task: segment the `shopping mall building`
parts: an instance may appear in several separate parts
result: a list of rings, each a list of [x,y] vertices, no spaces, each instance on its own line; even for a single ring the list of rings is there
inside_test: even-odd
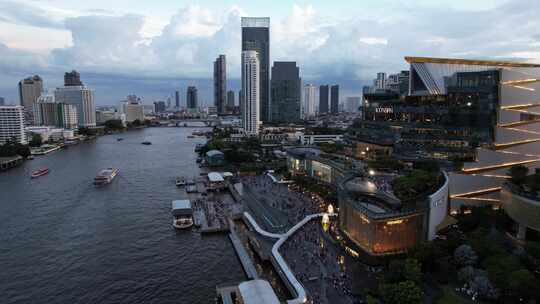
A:
[[[413,204],[403,202],[377,186],[370,178],[359,162],[342,159],[334,159],[316,149],[310,148],[294,148],[287,151],[288,172],[292,175],[307,175],[322,183],[330,184],[336,187],[338,195],[338,224],[340,233],[344,235],[356,252],[360,250],[369,257],[379,257],[403,253],[421,242],[435,239],[438,230],[446,219],[448,212],[448,203],[449,187],[448,178],[445,173],[441,173],[441,181],[438,187],[431,193],[426,193],[415,199]]]
[[[366,144],[378,145],[391,149],[395,156],[410,159],[431,158],[463,165],[462,169],[449,173],[450,189],[453,207],[465,203],[500,203],[501,185],[507,177],[508,168],[520,164],[533,168],[540,166],[540,65],[536,64],[490,61],[412,57],[404,58],[410,65],[409,94],[403,97],[389,92],[377,92],[365,95],[363,118],[352,131],[349,138],[357,141],[357,155],[366,154]]]

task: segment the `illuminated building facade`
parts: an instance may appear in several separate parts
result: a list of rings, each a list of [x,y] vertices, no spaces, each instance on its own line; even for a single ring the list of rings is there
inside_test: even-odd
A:
[[[376,129],[381,136],[393,141],[394,153],[403,157],[439,159],[463,163],[463,169],[450,173],[450,189],[453,203],[500,203],[499,193],[509,167],[520,164],[535,168],[540,161],[540,99],[540,65],[536,64],[493,61],[415,57],[405,57],[406,61],[410,64],[409,95],[404,97],[372,94],[365,94],[364,119],[355,135],[361,139],[363,135],[373,137],[373,134],[363,134],[362,129]],[[377,138],[368,138],[367,142],[378,143]]]

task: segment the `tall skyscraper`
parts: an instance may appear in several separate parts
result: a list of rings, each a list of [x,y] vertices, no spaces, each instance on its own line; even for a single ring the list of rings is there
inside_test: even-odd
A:
[[[154,101],[155,113],[162,113],[166,111],[166,105],[164,101],[156,101],[155,103]]]
[[[214,84],[214,106],[216,107],[218,115],[222,115],[226,113],[226,94],[227,90],[226,81],[226,55],[219,55],[219,56],[214,63],[214,78],[213,76]]]
[[[299,69],[296,65],[296,62],[275,62],[272,68],[271,91],[271,120],[277,122],[294,122],[301,119],[301,80],[299,74]]]
[[[314,116],[316,111],[315,108],[316,92],[316,88],[313,84],[309,84],[304,87],[304,111],[303,109],[304,118],[307,119]]]
[[[247,51],[256,51],[259,57],[259,74],[260,101],[259,114],[262,122],[266,122],[270,120],[271,112],[269,86],[270,46],[269,27],[270,29],[270,18],[266,17],[242,17],[241,21],[242,33],[242,52]]]
[[[180,94],[179,90],[176,90],[175,93],[175,106],[178,111],[180,108]]]
[[[377,73],[377,77],[374,82],[376,89],[378,89],[382,90],[386,88],[386,73],[382,72],[378,72],[380,73]]]
[[[83,86],[83,84],[80,79],[80,75],[77,71],[73,70],[72,72],[66,72],[64,76],[64,86]]]
[[[80,80],[79,72],[73,71],[70,73],[65,73],[65,86],[56,89],[54,93],[56,102],[76,105],[77,111],[78,127],[91,127],[96,126],[95,104],[94,97],[94,91],[84,86]],[[81,84],[79,85],[73,85],[75,84]]]
[[[25,144],[26,142],[25,126],[24,117],[24,110],[25,110],[23,106],[0,106],[0,144],[4,144],[8,141],[11,141],[13,138],[17,142]]]
[[[232,111],[234,109],[235,103],[235,92],[231,90],[227,92],[227,107],[229,111]]]
[[[332,85],[331,88],[331,113],[333,113],[334,114],[339,112],[339,85]]]
[[[194,86],[189,86],[188,85],[186,98],[187,108],[192,111],[196,110],[198,107],[198,103],[197,88]]]
[[[319,88],[319,113],[321,114],[325,113],[328,113],[329,109],[329,86],[327,85],[321,85]]]
[[[0,97],[0,106],[1,106],[5,105],[5,101],[4,97]]]
[[[43,91],[43,81],[41,77],[37,75],[24,79],[20,81],[18,85],[19,89],[20,105],[24,107],[25,117],[25,122],[28,124],[34,124],[33,114],[34,116],[34,106],[38,99],[41,95]]]
[[[243,128],[246,133],[252,135],[258,134],[260,122],[260,75],[260,64],[259,57],[256,51],[244,51],[242,54],[242,71],[241,75],[242,79],[242,106]]]

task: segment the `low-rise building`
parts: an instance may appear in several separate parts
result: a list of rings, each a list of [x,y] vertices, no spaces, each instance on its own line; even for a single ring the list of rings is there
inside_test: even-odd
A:
[[[221,151],[215,150],[211,150],[206,153],[206,161],[209,166],[213,167],[217,166],[221,166],[225,164],[225,159],[224,155]]]
[[[342,140],[343,139],[343,135],[339,134],[319,135],[314,135],[302,134],[304,135],[300,135],[300,143],[303,145],[313,145],[323,143],[334,143]]]

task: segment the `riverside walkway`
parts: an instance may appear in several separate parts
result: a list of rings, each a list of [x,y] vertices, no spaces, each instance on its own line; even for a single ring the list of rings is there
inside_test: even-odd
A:
[[[284,242],[304,225],[315,218],[323,217],[324,213],[313,214],[306,217],[295,225],[285,233],[281,234],[270,233],[262,229],[248,212],[244,212],[244,216],[258,233],[264,236],[278,239],[272,248],[272,255],[275,261],[278,265],[280,269],[279,273],[285,275],[285,279],[287,280],[294,290],[291,290],[291,293],[295,294],[296,298],[287,301],[287,304],[299,304],[307,302],[307,294],[302,284],[298,280],[284,259],[279,252],[279,249]],[[335,214],[328,216],[337,216]]]

